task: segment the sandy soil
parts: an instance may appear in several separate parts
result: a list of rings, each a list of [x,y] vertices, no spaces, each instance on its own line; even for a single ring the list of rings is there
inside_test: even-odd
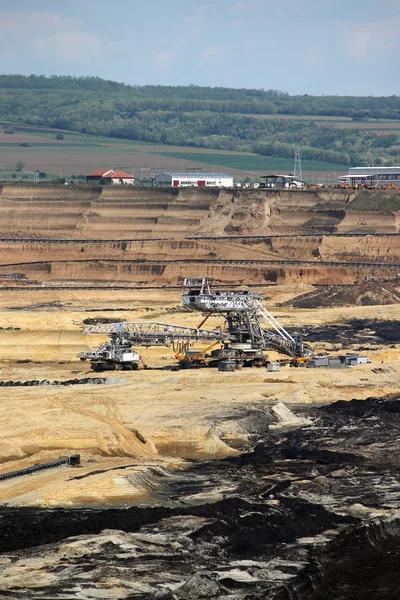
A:
[[[72,451],[81,453],[82,463],[80,468],[61,467],[52,471],[0,483],[0,502],[33,505],[94,505],[109,503],[151,502],[155,492],[154,466],[167,470],[184,469],[188,459],[213,459],[236,454],[248,441],[248,434],[240,425],[240,415],[251,406],[259,410],[279,402],[287,404],[326,403],[341,399],[363,398],[398,393],[400,386],[400,358],[397,347],[382,346],[365,354],[372,358],[372,364],[338,370],[283,369],[277,373],[269,373],[264,369],[246,369],[232,373],[219,373],[215,368],[174,372],[162,370],[108,373],[111,379],[108,385],[82,385],[66,387],[0,387],[0,450],[1,472],[53,459]],[[199,315],[188,313],[169,313],[166,309],[180,305],[179,291],[148,292],[100,292],[93,299],[93,292],[49,292],[0,294],[0,357],[3,381],[40,379],[61,380],[85,377],[90,367],[75,358],[78,352],[97,345],[103,340],[102,336],[83,337],[79,324],[84,318],[104,315],[135,320],[148,319],[194,325],[198,323]],[[373,307],[327,308],[316,310],[275,308],[274,312],[284,325],[303,327],[337,323],[354,318],[374,318],[396,320],[400,319],[400,305]],[[145,363],[154,368],[174,364],[172,348],[141,349]],[[278,290],[269,307],[297,291],[292,287]],[[45,303],[62,301],[63,306],[49,306]],[[374,373],[376,366],[385,367],[382,372]],[[10,310],[10,305],[17,306],[23,310]],[[84,478],[75,477],[101,471]],[[17,362],[29,359],[30,363]]]

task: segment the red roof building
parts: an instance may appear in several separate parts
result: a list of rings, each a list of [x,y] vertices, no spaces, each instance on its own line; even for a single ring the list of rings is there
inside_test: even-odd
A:
[[[133,176],[124,172],[120,171],[111,171],[104,175],[103,176],[104,179],[133,179]]]
[[[102,170],[97,170],[87,175],[86,177],[92,178],[96,178],[103,177],[108,174],[113,172],[113,170],[111,169],[104,169]]]
[[[134,182],[134,177],[131,175],[122,171],[111,171],[103,176],[102,179],[113,184],[118,185],[132,185]]]
[[[111,169],[101,169],[93,172],[87,175],[86,178],[87,183],[91,183],[96,184],[106,183],[118,185],[134,185],[134,177],[131,175],[122,171],[115,171]]]

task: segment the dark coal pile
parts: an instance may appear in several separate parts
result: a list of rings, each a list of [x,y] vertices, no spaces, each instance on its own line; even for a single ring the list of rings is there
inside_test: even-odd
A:
[[[305,339],[308,342],[328,342],[332,344],[340,344],[343,346],[348,346],[354,344],[381,345],[388,345],[400,342],[400,322],[396,321],[382,321],[371,319],[354,319],[345,322],[340,325],[328,325],[324,326],[308,327]]]
[[[82,385],[91,384],[96,385],[108,383],[109,379],[102,377],[93,377],[95,378],[90,378],[72,379],[60,381],[56,380],[55,381],[43,380],[37,380],[17,381],[13,380],[5,381],[0,381],[0,387],[9,387],[32,386],[59,386]]]
[[[86,325],[107,324],[117,322],[119,323],[126,322],[126,319],[123,319],[115,317],[110,318],[106,317],[100,317],[87,318],[82,321]],[[120,309],[123,310],[125,309]]]
[[[289,301],[282,303],[281,306],[291,306],[299,308],[316,308],[323,307],[362,306],[397,304],[400,300],[400,292],[397,284],[392,282],[369,281],[353,285],[335,285],[319,287],[308,293],[300,295]]]
[[[283,589],[274,596],[274,600],[340,600],[369,598],[373,600],[398,600],[400,587],[400,572],[398,568],[400,560],[400,517],[394,517],[389,519],[364,523],[341,534],[334,540],[312,554],[309,566],[285,589]]]
[[[166,482],[167,498],[154,506],[88,510],[1,508],[0,516],[0,596],[46,599],[127,598],[178,600],[184,598],[255,600],[361,599],[394,600],[400,596],[400,520],[398,513],[400,502],[400,397],[384,399],[370,398],[364,401],[339,402],[323,407],[304,407],[298,415],[312,417],[312,425],[284,431],[267,430],[268,415],[261,419],[258,407],[236,415],[239,422],[259,438],[254,452],[219,461],[194,462],[190,469]],[[212,492],[219,494],[217,502],[203,499]]]

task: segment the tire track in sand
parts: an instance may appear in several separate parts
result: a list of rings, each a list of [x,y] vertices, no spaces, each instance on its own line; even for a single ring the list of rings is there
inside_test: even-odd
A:
[[[101,454],[112,456],[125,456],[135,458],[156,458],[158,455],[157,450],[151,442],[145,442],[141,441],[135,432],[130,429],[120,421],[115,418],[97,413],[97,412],[73,405],[66,401],[62,401],[55,397],[51,397],[47,400],[54,406],[71,411],[77,414],[88,417],[109,426],[113,432],[112,436],[98,432],[99,437],[97,446]]]

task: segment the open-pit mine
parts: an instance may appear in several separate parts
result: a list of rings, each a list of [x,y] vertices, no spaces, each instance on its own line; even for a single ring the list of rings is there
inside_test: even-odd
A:
[[[118,598],[172,600],[201,598],[247,600],[363,599],[392,600],[399,598],[400,486],[399,470],[400,408],[400,192],[393,190],[221,190],[9,185],[0,188],[0,598],[71,599]]]

